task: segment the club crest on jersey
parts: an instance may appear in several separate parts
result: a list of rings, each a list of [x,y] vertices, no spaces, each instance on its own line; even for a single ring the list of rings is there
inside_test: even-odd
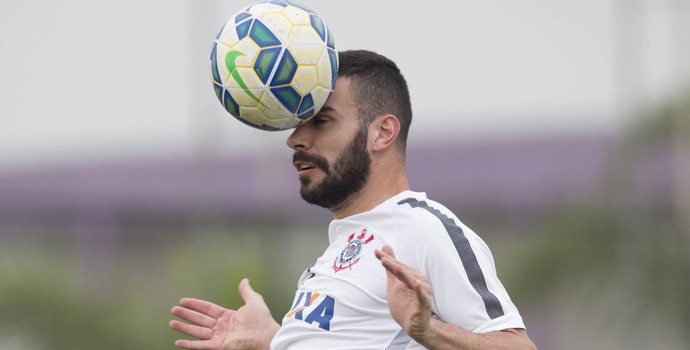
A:
[[[367,235],[367,230],[363,229],[360,234],[355,237],[356,233],[353,233],[349,236],[347,245],[341,253],[335,259],[332,267],[336,273],[345,269],[352,269],[352,266],[358,263],[363,246],[374,240],[374,234]]]

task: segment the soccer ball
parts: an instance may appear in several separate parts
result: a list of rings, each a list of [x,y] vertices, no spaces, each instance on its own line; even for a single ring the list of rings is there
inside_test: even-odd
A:
[[[242,122],[256,128],[273,131],[294,128],[308,120],[319,111],[334,88],[338,65],[338,56],[333,36],[320,15],[291,1],[283,0],[272,0],[249,5],[228,20],[214,41],[210,63],[211,75],[216,96],[227,111]]]

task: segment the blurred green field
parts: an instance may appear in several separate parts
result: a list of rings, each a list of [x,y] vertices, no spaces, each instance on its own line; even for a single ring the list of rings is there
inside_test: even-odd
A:
[[[88,251],[68,236],[23,235],[0,240],[0,349],[171,349],[177,335],[167,328],[169,310],[181,297],[190,296],[207,299],[228,307],[241,306],[235,287],[242,277],[249,277],[256,290],[263,294],[276,319],[280,319],[290,306],[298,276],[315,259],[326,242],[324,226],[280,228],[258,225],[243,225],[243,230],[233,230],[230,221],[226,227],[197,227],[186,232],[148,233],[147,239],[141,239],[142,232],[127,237],[105,251]],[[648,348],[685,349],[689,343],[685,331],[690,323],[690,277],[686,242],[669,218],[659,217],[640,226],[638,239],[623,238],[636,235],[611,221],[612,213],[569,208],[553,215],[546,221],[524,232],[514,232],[511,228],[479,222],[476,229],[493,233],[484,235],[494,252],[499,273],[542,348],[577,349],[644,349]],[[654,236],[643,236],[651,228],[655,228]]]
[[[236,307],[242,304],[236,293],[236,286],[243,277],[249,277],[255,290],[264,294],[277,319],[290,307],[298,277],[309,260],[317,255],[305,256],[310,251],[316,253],[309,245],[319,245],[325,240],[317,234],[298,240],[269,236],[264,228],[247,226],[241,231],[208,230],[200,229],[184,234],[173,232],[158,235],[150,233],[146,239],[128,236],[119,242],[105,246],[82,247],[70,235],[37,236],[27,232],[12,238],[0,237],[0,349],[170,349],[177,335],[166,327],[171,317],[169,310],[181,297],[190,296],[207,299],[223,305]]]

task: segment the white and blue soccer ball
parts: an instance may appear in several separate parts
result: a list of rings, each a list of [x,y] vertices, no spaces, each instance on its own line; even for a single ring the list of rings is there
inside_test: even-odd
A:
[[[334,39],[323,18],[315,12],[289,0],[271,0],[249,5],[229,19],[214,41],[210,63],[214,90],[223,107],[237,119],[253,127],[265,130],[283,130],[293,128],[307,121],[319,111],[334,88],[338,65],[338,55]]]

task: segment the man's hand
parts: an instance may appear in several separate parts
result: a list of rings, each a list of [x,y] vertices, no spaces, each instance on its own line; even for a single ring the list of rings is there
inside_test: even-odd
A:
[[[188,322],[187,323],[173,320],[168,324],[172,329],[197,339],[193,340],[180,339],[175,342],[176,346],[186,349],[197,349],[212,350],[269,349],[271,340],[280,327],[273,318],[261,295],[255,292],[251,287],[247,279],[242,279],[237,290],[246,304],[237,310],[230,310],[206,301],[190,298],[185,298],[180,301],[180,305],[172,308],[172,314]]]
[[[403,329],[410,336],[415,339],[424,335],[429,326],[431,315],[431,297],[432,290],[427,278],[417,270],[402,263],[396,259],[392,248],[388,246],[384,246],[381,250],[376,250],[375,255],[381,261],[387,272],[387,294],[390,310],[392,317]]]
[[[467,349],[518,350],[536,350],[535,346],[527,335],[524,329],[510,329],[480,334],[476,334],[436,319],[431,319],[431,309],[432,289],[426,277],[419,271],[398,261],[391,247],[385,246],[380,250],[376,250],[375,254],[387,271],[387,297],[392,318],[398,323],[409,336],[428,349],[448,350]]]

